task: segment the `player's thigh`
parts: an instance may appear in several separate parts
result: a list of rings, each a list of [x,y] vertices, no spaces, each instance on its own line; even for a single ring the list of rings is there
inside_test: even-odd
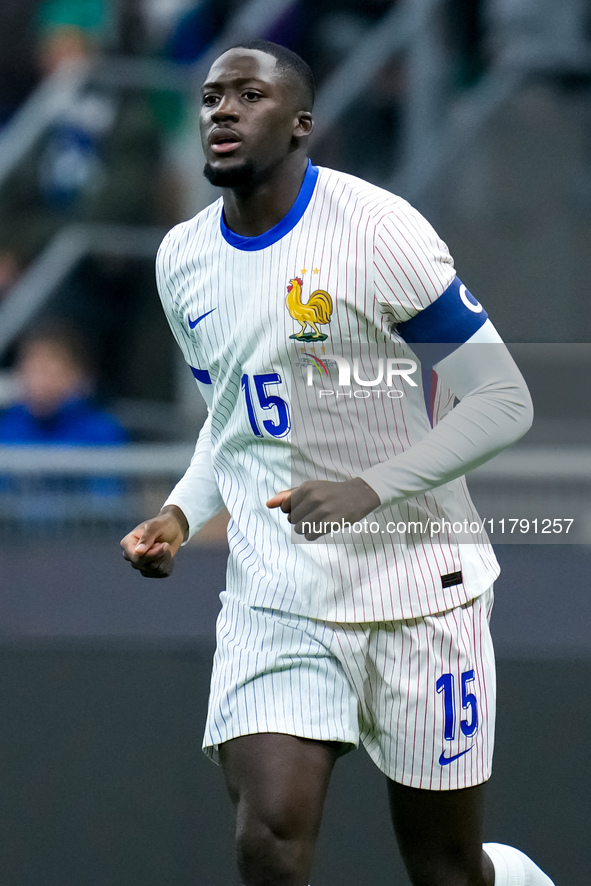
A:
[[[372,631],[368,660],[371,664],[361,735],[369,754],[383,772],[395,782],[415,788],[444,791],[472,787],[486,781],[490,775],[494,735],[495,707],[495,680],[494,657],[488,622],[492,601],[492,589],[480,597],[453,610],[406,621],[377,625]]]
[[[341,743],[317,741],[279,733],[259,733],[239,737],[223,743],[219,748],[220,760],[230,795],[237,809],[238,837],[243,830],[263,829],[271,835],[287,840],[314,843],[319,829],[325,797],[334,764],[342,749]]]
[[[426,884],[469,883],[475,886],[488,886],[495,881],[491,863],[482,851],[485,784],[458,790],[433,791],[409,787],[388,780],[388,787],[392,819],[400,851],[413,884]]]

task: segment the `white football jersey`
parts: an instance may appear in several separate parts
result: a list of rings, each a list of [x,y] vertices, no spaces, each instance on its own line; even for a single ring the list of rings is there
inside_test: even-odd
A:
[[[479,533],[470,544],[449,531],[434,535],[417,527],[421,521],[473,522],[478,519],[462,476],[449,481],[430,464],[416,493],[406,489],[386,501],[378,480],[373,485],[381,499],[378,535],[360,533],[346,543],[295,543],[286,514],[266,507],[267,499],[293,485],[294,447],[299,465],[310,464],[311,479],[343,479],[364,474],[371,486],[383,462],[409,452],[428,438],[454,407],[454,395],[438,381],[430,366],[478,335],[488,315],[458,280],[447,247],[421,215],[402,199],[354,177],[310,164],[295,205],[278,225],[258,237],[240,237],[225,226],[222,199],[167,234],[157,257],[158,287],[168,321],[210,410],[191,465],[166,502],[184,510],[192,534],[225,505],[230,514],[227,590],[251,605],[291,612],[329,621],[360,622],[405,619],[451,609],[481,594],[491,586],[500,569],[485,535]],[[422,343],[431,343],[438,354],[406,379],[396,376],[401,399],[371,396],[376,407],[373,427],[360,446],[359,435],[333,422],[337,393],[343,366],[335,355],[345,355],[356,377],[361,375],[360,363],[353,363],[357,347],[397,358],[399,368],[416,366]],[[296,433],[294,414],[311,391],[334,391],[314,400],[313,435]],[[363,379],[372,378],[363,365]],[[298,374],[297,397],[293,374]]]

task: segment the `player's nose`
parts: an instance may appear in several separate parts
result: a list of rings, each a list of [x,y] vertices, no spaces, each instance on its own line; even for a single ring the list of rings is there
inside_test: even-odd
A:
[[[227,95],[222,96],[212,113],[211,118],[215,123],[226,119],[239,119],[239,112],[238,105],[235,98],[231,95],[225,94]]]

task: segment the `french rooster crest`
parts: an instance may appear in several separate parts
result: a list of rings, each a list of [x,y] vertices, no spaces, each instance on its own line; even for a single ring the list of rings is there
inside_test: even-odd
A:
[[[329,293],[324,290],[319,289],[312,292],[307,301],[303,303],[301,298],[303,281],[300,277],[292,278],[287,287],[287,296],[286,303],[289,315],[301,325],[301,331],[289,337],[294,340],[309,342],[326,340],[328,336],[320,331],[318,327],[330,323],[333,307],[333,302]],[[309,327],[308,333],[305,328]]]

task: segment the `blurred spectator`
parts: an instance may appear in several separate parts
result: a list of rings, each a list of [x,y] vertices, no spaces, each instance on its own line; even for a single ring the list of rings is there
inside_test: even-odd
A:
[[[137,92],[122,95],[106,89],[94,88],[84,91],[66,112],[54,122],[3,188],[0,197],[0,255],[9,255],[23,268],[43,248],[60,227],[71,221],[107,221],[133,224],[156,222],[159,213],[157,185],[161,145],[159,133],[146,100]],[[38,48],[39,63],[44,74],[48,75],[67,62],[93,59],[101,50],[100,35],[105,27],[99,15],[102,4],[95,4],[94,15],[81,3],[50,2],[41,8]]]
[[[16,368],[17,381],[21,396],[21,400],[0,413],[0,445],[19,446],[112,446],[128,442],[128,434],[114,417],[101,409],[94,400],[94,369],[90,360],[88,345],[75,330],[63,324],[36,330],[21,343]],[[125,503],[126,485],[120,478],[93,475],[90,462],[87,475],[31,474],[0,475],[0,518],[34,525],[38,528],[63,523],[112,518]]]
[[[109,445],[127,442],[128,435],[115,418],[99,408],[94,400],[95,372],[88,345],[78,331],[66,325],[55,325],[39,329],[27,336],[20,346],[15,371],[21,395],[21,400],[0,413],[0,444],[34,444]]]
[[[83,90],[67,110],[47,129],[0,190],[0,298],[7,293],[33,260],[65,225],[75,222],[95,222],[168,227],[179,220],[179,185],[164,165],[163,132],[153,112],[150,96],[137,89],[127,91],[92,85]],[[134,376],[127,365],[127,355],[136,348],[134,338],[141,325],[145,332],[145,319],[157,324],[161,319],[152,279],[153,268],[138,268],[137,260],[86,257],[52,296],[51,314],[67,316],[96,342],[102,379],[106,374],[113,393],[130,396],[168,396],[172,344],[165,340],[155,357],[160,383],[155,395],[142,384],[129,391],[122,380]],[[49,0],[41,5],[38,18],[37,45],[38,62],[45,76],[70,61],[95,60],[112,34],[111,11],[105,0]]]

